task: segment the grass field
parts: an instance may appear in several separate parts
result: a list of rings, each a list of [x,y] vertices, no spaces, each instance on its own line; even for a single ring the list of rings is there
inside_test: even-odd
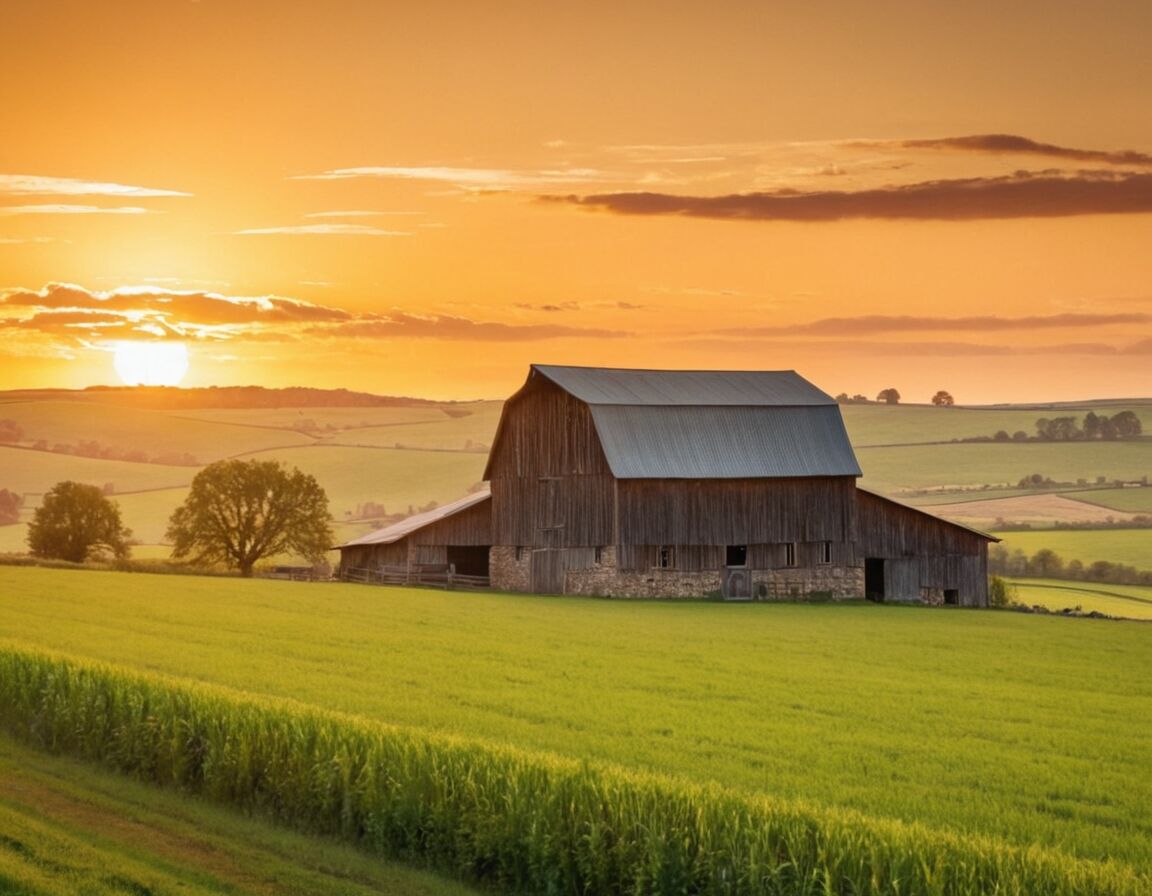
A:
[[[407,589],[0,568],[0,613],[7,634],[25,644],[293,700],[365,717],[706,782],[955,831],[986,834],[1020,846],[1035,843],[1088,859],[1114,858],[1141,868],[1152,864],[1152,679],[1147,675],[1152,629],[1141,624],[867,605],[739,605],[613,601],[439,592]]]
[[[1152,433],[1152,400],[1114,404],[1087,403],[1067,408],[1018,407],[996,408],[939,407],[920,405],[842,405],[842,411],[852,443],[856,446],[894,445],[913,444],[984,436],[991,437],[1000,429],[1012,434],[1021,430],[1031,436],[1036,434],[1036,419],[1075,416],[1079,422],[1089,410],[1110,416],[1129,409],[1140,416],[1145,433]]]
[[[1045,547],[1054,551],[1066,562],[1077,559],[1086,565],[1098,560],[1103,560],[1132,566],[1140,570],[1152,570],[1152,529],[1116,529],[1112,530],[1050,530],[1016,531],[996,533],[1008,551],[1023,550],[1029,557]]]
[[[267,896],[462,896],[473,891],[459,884],[373,858],[328,840],[287,832],[175,792],[163,791],[71,760],[32,750],[0,735],[0,893],[51,896],[64,893],[91,896],[160,896],[252,893]]]
[[[1103,443],[1027,443],[1023,444],[969,443],[882,448],[856,448],[856,454],[864,475],[861,484],[887,494],[896,494],[904,490],[1017,482],[1035,472],[1059,482],[1094,481],[1098,475],[1110,479],[1136,479],[1152,474],[1152,437],[1134,441]]]
[[[88,458],[0,446],[0,487],[19,493],[43,493],[62,480],[70,479],[103,487],[111,482],[116,492],[128,492],[148,489],[176,487],[190,483],[198,468],[193,467],[135,463]]]
[[[1152,514],[1152,487],[1138,488],[1108,489],[1068,492],[1068,496],[1077,500],[1093,503],[1108,508],[1122,511],[1146,514]]]
[[[1096,611],[1115,617],[1152,621],[1152,588],[1105,584],[1086,583],[1064,580],[1021,579],[1007,579],[1014,590],[1012,599],[1028,606],[1039,605],[1055,611],[1080,606],[1084,612]]]

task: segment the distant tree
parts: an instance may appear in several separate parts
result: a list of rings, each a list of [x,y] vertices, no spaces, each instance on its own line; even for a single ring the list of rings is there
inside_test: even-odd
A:
[[[835,400],[839,403],[844,404],[849,403],[850,399],[846,392],[841,392],[835,396]]]
[[[1064,568],[1063,559],[1052,550],[1045,548],[1037,551],[1029,560],[1029,570],[1032,575],[1043,578],[1059,577]]]
[[[0,489],[0,525],[15,523],[19,521],[19,514],[23,501],[20,495],[6,489]]]
[[[130,550],[128,543],[132,533],[122,525],[118,504],[107,499],[96,486],[63,480],[45,494],[41,506],[37,508],[29,525],[27,541],[34,556],[80,563],[102,550],[110,551],[117,559],[127,558]]]
[[[943,407],[952,406],[954,405],[954,400],[952,395],[946,391],[940,390],[933,396],[931,400],[934,405]]]
[[[1010,606],[1014,599],[1015,592],[1015,588],[999,576],[993,575],[989,581],[989,606],[996,608],[1002,608]]]
[[[1085,438],[1088,439],[1096,439],[1101,437],[1101,419],[1094,412],[1090,411],[1084,417],[1082,426]]]
[[[851,398],[851,403],[868,403],[868,398],[864,395],[859,393],[855,393]]]
[[[327,495],[314,477],[272,461],[228,460],[209,464],[194,477],[187,499],[171,516],[167,536],[174,544],[173,555],[178,559],[189,558],[198,563],[222,563],[238,569],[243,577],[251,577],[255,563],[264,558],[290,552],[319,563],[332,544]]]
[[[899,403],[901,396],[897,389],[893,388],[886,388],[877,395],[877,401],[891,404],[895,404]]]
[[[1084,435],[1077,425],[1075,417],[1067,416],[1050,419],[1042,417],[1036,421],[1037,434],[1040,439],[1046,441],[1072,441],[1082,439]]]
[[[1123,411],[1109,418],[1115,430],[1117,437],[1121,439],[1136,438],[1142,434],[1142,425],[1138,416],[1133,411]]]
[[[1007,442],[1010,440],[1010,436],[1006,430],[1000,430],[995,433],[994,437],[994,441],[1001,442]]]
[[[1028,441],[1028,434],[1022,430],[1018,430],[1013,433],[1012,438],[1013,442],[1024,442]]]

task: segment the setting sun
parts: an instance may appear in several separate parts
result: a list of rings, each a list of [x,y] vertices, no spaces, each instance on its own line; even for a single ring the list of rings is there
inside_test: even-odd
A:
[[[114,364],[117,374],[125,385],[178,386],[187,372],[189,364],[187,348],[183,343],[169,342],[142,342],[124,341],[116,344],[114,351]]]

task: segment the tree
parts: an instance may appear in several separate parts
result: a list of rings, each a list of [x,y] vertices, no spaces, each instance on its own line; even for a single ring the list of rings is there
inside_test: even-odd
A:
[[[949,407],[954,405],[954,400],[952,395],[946,391],[940,390],[933,396],[931,400],[934,405],[944,407]]]
[[[881,391],[877,397],[877,401],[882,401],[891,404],[895,404],[899,402],[901,398],[900,394],[896,388],[888,388]]]
[[[1029,570],[1033,575],[1043,578],[1059,577],[1065,567],[1062,558],[1050,549],[1044,548],[1036,552],[1029,560]]]
[[[108,550],[118,559],[126,559],[130,550],[128,543],[132,533],[122,525],[118,504],[104,496],[98,486],[63,480],[45,494],[41,506],[37,508],[29,525],[27,539],[31,552],[35,556],[79,563],[92,558],[101,550]]]
[[[5,489],[0,489],[0,525],[15,523],[19,521],[19,512],[23,502],[20,495]]]
[[[1136,438],[1142,434],[1142,423],[1138,416],[1132,411],[1123,411],[1111,417],[1110,421],[1115,430],[1117,437],[1121,439]]]
[[[332,544],[327,495],[314,477],[274,461],[228,460],[209,464],[194,477],[188,497],[170,518],[167,536],[173,543],[173,557],[205,564],[223,563],[238,569],[243,577],[250,577],[257,561],[277,554],[294,553],[318,563]]]

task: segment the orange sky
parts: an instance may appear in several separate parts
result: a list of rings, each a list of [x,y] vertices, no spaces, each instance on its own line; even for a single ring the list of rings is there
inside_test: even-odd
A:
[[[909,2],[540,3],[120,1],[110,4],[45,0],[0,11],[0,388],[117,383],[111,348],[124,339],[183,341],[191,363],[185,384],[311,385],[438,397],[502,397],[522,383],[528,362],[664,367],[796,369],[827,391],[874,394],[891,385],[913,402],[946,388],[962,403],[1152,394],[1152,5],[1145,2],[969,4]]]

